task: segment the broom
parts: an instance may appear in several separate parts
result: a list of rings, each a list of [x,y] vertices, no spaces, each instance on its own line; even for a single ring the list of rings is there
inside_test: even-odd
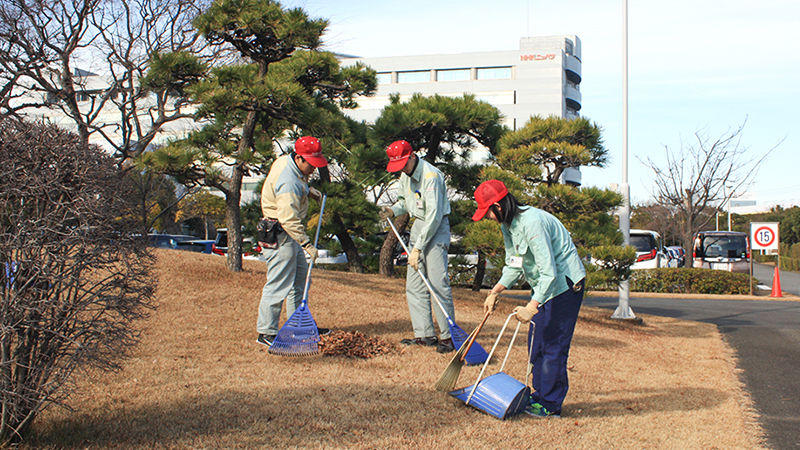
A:
[[[434,299],[447,320],[449,329],[454,346],[458,347],[462,347],[470,337],[465,331],[454,322],[445,309],[425,275],[417,269],[417,271],[420,277],[427,287],[431,295]],[[468,365],[481,364],[486,361],[488,355],[483,347],[478,344],[471,348],[473,349],[467,348],[466,354],[463,359]],[[409,250],[390,218],[387,220],[393,231],[406,253],[410,254]]]
[[[435,389],[441,391],[448,392],[454,389],[463,366],[465,357],[488,318],[491,312],[487,312],[478,326],[470,333],[469,338],[459,349],[453,357],[435,385]]]
[[[293,313],[280,330],[269,349],[269,353],[282,356],[311,356],[319,354],[319,333],[318,328],[307,306],[312,271],[314,260],[309,263],[303,297],[301,306]],[[315,248],[318,241],[327,195],[323,195],[314,244]]]

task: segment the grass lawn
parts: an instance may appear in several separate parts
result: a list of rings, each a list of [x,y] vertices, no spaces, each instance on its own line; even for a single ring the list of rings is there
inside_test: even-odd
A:
[[[309,308],[320,326],[378,336],[394,346],[392,353],[365,360],[340,356],[278,357],[255,342],[257,307],[265,277],[264,263],[245,260],[243,273],[229,273],[222,257],[185,252],[158,250],[158,309],[143,326],[143,341],[120,373],[96,373],[79,381],[68,405],[73,409],[49,408],[36,419],[34,440],[21,448],[84,449],[215,449],[308,448],[331,449],[526,449],[656,449],[763,449],[762,434],[736,372],[734,355],[713,325],[643,315],[643,325],[611,320],[609,310],[583,307],[568,362],[571,386],[561,419],[536,419],[523,414],[503,422],[432,388],[453,355],[440,355],[432,348],[403,348],[398,341],[412,335],[403,280],[314,269]],[[456,322],[468,333],[481,321],[483,294],[455,288]],[[477,339],[489,351],[507,315],[520,301],[504,299]],[[523,340],[517,340],[504,372],[523,381],[527,357]],[[457,387],[473,384],[481,368],[464,366]],[[486,374],[497,372],[501,358],[497,358]]]

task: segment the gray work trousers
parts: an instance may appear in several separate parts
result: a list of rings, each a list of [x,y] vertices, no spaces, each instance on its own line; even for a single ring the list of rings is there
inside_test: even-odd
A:
[[[305,281],[309,266],[302,247],[285,232],[281,232],[278,237],[279,246],[275,249],[263,249],[262,254],[266,257],[267,273],[267,281],[263,288],[258,313],[257,332],[261,334],[277,335],[279,329],[278,325],[284,300],[286,300],[287,320],[301,304],[305,286]]]
[[[448,271],[448,254],[450,243],[450,229],[448,217],[444,217],[435,235],[421,253],[419,268],[429,282],[434,293],[451,319],[455,322],[455,315]],[[447,319],[417,271],[409,266],[407,272],[406,292],[410,315],[415,337],[435,337],[436,333],[433,322],[432,314],[435,314],[438,325],[440,339],[447,339],[451,337]],[[417,219],[411,229],[409,250],[413,247],[420,230],[424,225],[424,221]]]

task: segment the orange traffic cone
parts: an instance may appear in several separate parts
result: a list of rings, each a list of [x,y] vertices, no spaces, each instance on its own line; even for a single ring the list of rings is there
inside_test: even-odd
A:
[[[770,297],[782,297],[782,293],[780,284],[779,269],[776,265],[774,273],[773,281],[772,286],[772,292]]]

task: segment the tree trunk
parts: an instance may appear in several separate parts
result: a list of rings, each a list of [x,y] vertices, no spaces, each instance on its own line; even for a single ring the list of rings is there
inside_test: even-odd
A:
[[[390,277],[394,277],[394,263],[393,258],[394,250],[399,242],[396,235],[390,231],[387,235],[381,249],[379,263],[379,274],[385,276]],[[403,232],[408,224],[410,218],[409,214],[405,214],[398,217],[394,218],[393,222],[399,233]]]
[[[426,154],[424,158],[428,162],[434,165],[439,155],[440,149],[439,147],[443,133],[438,127],[430,133],[429,137],[428,135],[429,140]]]
[[[242,272],[242,241],[241,218],[240,206],[241,190],[241,185],[243,177],[243,172],[240,165],[233,165],[229,191],[226,196],[226,221],[228,232],[227,267],[233,272]]]
[[[365,271],[357,248],[355,244],[346,229],[341,217],[338,213],[334,213],[333,220],[337,227],[336,235],[339,241],[343,251],[347,257],[349,271],[355,273],[364,273]]]
[[[684,235],[682,244],[684,248],[685,253],[684,266],[689,268],[693,267],[693,253],[694,247],[693,236],[689,233]]]
[[[482,251],[478,251],[478,260],[476,266],[476,272],[472,287],[472,291],[480,291],[482,286],[484,277],[485,277],[486,261],[485,257]]]

